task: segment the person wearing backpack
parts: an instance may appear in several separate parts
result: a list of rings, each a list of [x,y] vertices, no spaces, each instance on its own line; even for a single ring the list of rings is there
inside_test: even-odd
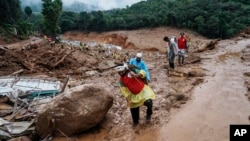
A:
[[[154,98],[155,100],[155,95],[152,89],[147,85],[145,83],[143,80],[146,76],[146,72],[144,70],[140,69],[133,65],[129,65],[129,67],[126,63],[122,66],[119,66],[114,69],[119,73],[120,77],[120,81],[119,79],[120,86],[120,90],[122,94],[126,99],[127,103],[127,105],[130,109],[131,114],[133,122],[133,127],[135,127],[139,124],[140,114],[139,107],[143,105],[147,106],[146,117],[146,122],[148,123],[150,122],[153,111],[152,112],[153,102]]]

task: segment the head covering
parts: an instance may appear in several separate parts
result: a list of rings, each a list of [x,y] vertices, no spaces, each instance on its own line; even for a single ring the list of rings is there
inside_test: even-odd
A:
[[[175,39],[176,41],[176,36],[172,36],[172,38],[170,40],[171,43],[175,43],[176,42]]]
[[[136,57],[141,58],[142,57],[142,53],[138,53],[137,52]]]
[[[124,62],[123,66],[119,66],[115,67],[115,69],[117,72],[124,71],[126,69],[128,69],[128,65],[125,63]]]

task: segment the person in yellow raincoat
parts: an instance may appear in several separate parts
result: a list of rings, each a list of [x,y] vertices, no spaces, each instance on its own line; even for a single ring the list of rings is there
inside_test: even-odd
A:
[[[118,73],[119,73],[120,77],[120,88],[122,95],[126,98],[128,107],[130,108],[130,110],[133,122],[133,127],[136,127],[139,123],[140,116],[139,115],[139,107],[144,104],[147,108],[146,115],[146,123],[150,122],[152,113],[153,100],[155,99],[155,95],[153,91],[149,86],[144,83],[144,79],[146,76],[146,72],[143,70],[138,69],[137,66],[124,64],[123,66],[119,66],[115,68]]]

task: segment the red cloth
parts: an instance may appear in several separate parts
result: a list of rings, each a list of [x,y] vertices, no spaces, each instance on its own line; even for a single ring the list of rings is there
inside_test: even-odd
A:
[[[179,37],[178,40],[178,49],[187,49],[186,41],[187,43],[187,41],[185,37]]]
[[[120,81],[129,89],[131,93],[136,94],[140,93],[142,89],[143,89],[145,84],[144,84],[143,80],[139,79],[141,78],[128,77],[128,74],[126,75],[125,76],[120,78]]]

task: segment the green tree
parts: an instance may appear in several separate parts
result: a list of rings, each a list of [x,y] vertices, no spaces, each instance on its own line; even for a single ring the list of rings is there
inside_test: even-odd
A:
[[[32,14],[32,9],[28,6],[27,5],[24,9],[25,14],[30,18]]]
[[[42,27],[43,25],[42,31],[43,29],[44,34],[46,34],[50,36],[55,40],[56,34],[60,32],[59,21],[62,11],[62,4],[63,6],[62,0],[42,0],[43,2],[42,15],[43,13],[43,22]]]
[[[17,31],[20,32],[18,34],[23,36],[26,37],[27,37],[32,34],[33,28],[33,24],[27,21],[21,21],[21,19],[18,23]]]
[[[199,16],[194,19],[194,20],[197,26],[196,27],[198,32],[204,34],[206,30],[205,27],[205,19],[201,16]]]
[[[125,20],[124,21],[123,17],[117,17],[115,20],[116,23],[118,27],[116,28],[121,29],[122,29],[126,28],[127,24]]]
[[[77,13],[72,12],[68,11],[67,12],[63,12],[61,16],[60,25],[62,32],[68,31],[71,30],[78,30],[79,18],[79,14]]]
[[[103,14],[101,11],[95,11],[91,12],[92,17],[90,25],[90,28],[94,31],[102,32],[103,31],[106,29],[106,25]]]
[[[90,14],[89,14],[86,12],[80,12],[80,13],[79,28],[84,31],[87,32],[88,32],[88,28],[90,24],[90,20],[91,18]]]
[[[0,0],[0,25],[4,23],[6,24],[10,24],[15,25],[19,19],[21,14],[20,5],[20,1],[18,0]]]

